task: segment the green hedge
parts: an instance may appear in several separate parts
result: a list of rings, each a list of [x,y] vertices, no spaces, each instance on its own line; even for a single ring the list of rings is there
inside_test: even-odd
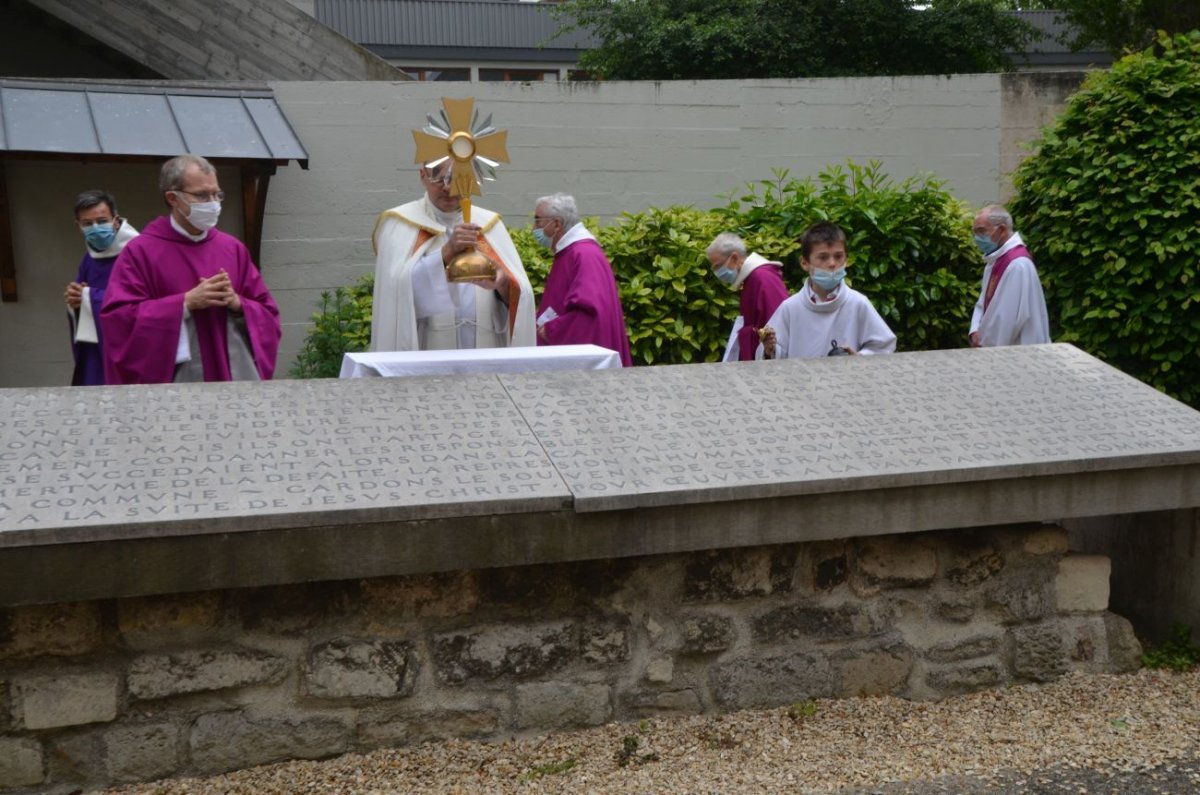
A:
[[[1055,124],[1045,132],[1035,153],[1021,164],[1014,177],[1019,196],[1012,206],[1015,221],[1033,252],[1043,279],[1052,320],[1057,320],[1058,340],[1070,342],[1180,400],[1200,407],[1200,158],[1200,33],[1161,39],[1157,48],[1125,57],[1108,71],[1091,73]]]
[[[333,293],[323,292],[320,299],[320,306],[313,318],[313,326],[290,372],[295,378],[336,378],[339,374],[344,353],[365,351],[369,348],[371,329],[374,275],[370,274],[361,278],[350,287],[339,287]]]
[[[641,213],[624,214],[616,224],[602,227],[589,223],[614,266],[629,331],[633,358],[636,364],[663,364],[718,360],[738,309],[738,295],[713,277],[704,250],[719,231],[741,233],[751,250],[785,263],[785,278],[793,292],[801,286],[797,236],[817,220],[834,220],[846,230],[851,263],[847,281],[868,296],[897,333],[901,349],[918,350],[963,346],[983,264],[970,238],[970,212],[933,178],[914,178],[897,185],[882,174],[878,162],[829,168],[816,179],[793,179],[784,170],[727,198],[727,204],[709,212],[687,207],[653,208]],[[292,374],[299,377],[336,376],[345,350],[365,350],[369,341],[371,276],[349,288],[322,295],[322,308]],[[549,252],[536,244],[528,228],[509,229],[538,297],[551,261]]]
[[[827,168],[817,179],[789,179],[786,172],[777,172],[774,179],[750,186],[720,211],[727,227],[738,231],[763,254],[774,258],[795,253],[792,261],[798,263],[799,235],[816,220],[836,222],[846,233],[849,265],[847,280],[855,289],[866,294],[897,335],[900,350],[926,350],[964,346],[966,341],[971,311],[978,294],[983,262],[971,239],[971,211],[944,189],[942,182],[929,177],[913,177],[898,185],[884,175],[877,160],[862,166],[852,162]],[[803,275],[797,264],[789,279],[792,289],[799,289]]]

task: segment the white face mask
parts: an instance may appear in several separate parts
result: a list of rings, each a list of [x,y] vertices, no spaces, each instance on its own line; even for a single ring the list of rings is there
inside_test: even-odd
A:
[[[192,226],[202,231],[206,231],[214,227],[219,219],[221,208],[221,201],[210,201],[190,204],[187,219]]]

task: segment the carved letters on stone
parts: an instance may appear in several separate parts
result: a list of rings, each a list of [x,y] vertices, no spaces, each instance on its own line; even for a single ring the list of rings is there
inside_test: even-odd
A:
[[[177,534],[575,509],[580,511],[938,484],[981,479],[1200,462],[1200,414],[1069,346],[1054,345],[798,361],[642,368],[613,371],[112,388],[0,390],[0,546]]]

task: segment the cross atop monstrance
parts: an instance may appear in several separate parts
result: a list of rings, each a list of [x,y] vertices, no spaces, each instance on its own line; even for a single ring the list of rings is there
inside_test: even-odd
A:
[[[451,159],[450,195],[460,197],[464,223],[470,223],[471,209],[471,195],[482,195],[481,182],[495,180],[495,169],[499,162],[509,162],[506,146],[507,131],[498,130],[491,125],[491,114],[480,122],[478,110],[474,108],[474,98],[454,99],[443,97],[443,108],[435,118],[435,114],[427,114],[428,124],[421,130],[412,130],[416,146],[415,161],[432,170]],[[490,281],[496,278],[495,264],[476,250],[460,253],[447,267],[447,276],[452,281]]]

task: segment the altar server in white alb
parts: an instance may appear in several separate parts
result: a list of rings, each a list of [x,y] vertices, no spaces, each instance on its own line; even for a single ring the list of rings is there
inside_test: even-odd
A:
[[[831,355],[866,355],[890,353],[896,349],[896,337],[867,297],[847,286],[844,281],[848,264],[844,232],[832,222],[819,222],[808,229],[801,238],[801,265],[808,276],[802,289],[779,305],[763,330],[757,359],[810,358]]]
[[[980,296],[975,306],[969,332],[969,339],[971,347],[986,347],[1050,343],[1048,312],[1036,267],[1019,234],[1013,231],[1012,217],[1003,206],[990,205],[983,208],[975,218],[973,224],[974,240],[986,259]]]
[[[372,236],[377,258],[374,287],[371,350],[380,351],[444,350],[536,345],[535,304],[530,283],[509,234],[499,215],[477,206],[472,206],[472,224],[463,223],[460,197],[450,195],[450,165],[448,161],[433,169],[419,169],[426,196],[381,213]],[[497,264],[497,280],[486,284],[448,282],[445,266],[458,254],[473,246]]]

